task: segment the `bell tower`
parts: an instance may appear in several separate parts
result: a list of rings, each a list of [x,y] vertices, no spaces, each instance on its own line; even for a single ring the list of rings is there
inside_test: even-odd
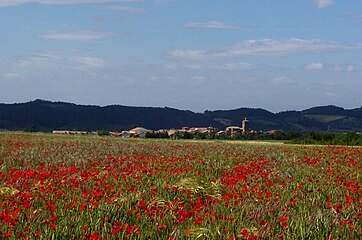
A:
[[[250,131],[249,124],[249,119],[248,121],[246,117],[242,122],[242,133],[248,133]]]

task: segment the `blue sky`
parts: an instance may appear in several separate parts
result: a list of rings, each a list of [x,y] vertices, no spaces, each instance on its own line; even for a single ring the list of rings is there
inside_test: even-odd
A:
[[[2,32],[0,39],[0,102],[7,103],[24,102],[37,99],[72,102],[80,104],[105,105],[115,104],[137,106],[173,107],[201,112],[205,110],[230,109],[241,107],[260,107],[275,112],[286,110],[301,110],[312,106],[333,104],[346,108],[353,108],[362,106],[362,0],[338,0],[0,0],[0,28]]]

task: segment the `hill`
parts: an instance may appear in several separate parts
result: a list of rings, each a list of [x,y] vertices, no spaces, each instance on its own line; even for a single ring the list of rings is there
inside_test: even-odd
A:
[[[189,111],[185,111],[169,108],[131,107],[115,105],[102,107],[96,106],[92,106],[78,105],[70,103],[36,100],[28,103],[12,104],[0,104],[0,129],[38,131],[51,131],[55,129],[82,130],[99,130],[103,129],[113,131],[125,129],[129,129],[136,126],[142,126],[149,129],[172,128],[180,128],[184,126],[194,126],[199,127],[207,125],[219,126],[219,124],[202,114]]]
[[[320,131],[333,131],[337,132],[346,131],[362,132],[362,108],[351,109],[349,110],[334,106],[326,106],[316,107],[300,111],[288,111],[277,113],[273,113],[263,109],[241,108],[229,110],[206,111],[203,113],[195,113],[191,111],[180,110],[166,107],[162,108],[156,107],[133,107],[117,105],[113,105],[102,107],[98,106],[80,105],[62,102],[53,102],[41,100],[36,100],[27,103],[7,104],[0,104],[0,129],[34,131],[51,131],[55,129],[82,130],[106,130],[117,131],[125,129],[129,129],[136,126],[142,126],[146,128],[155,130],[159,129],[180,128],[184,126],[196,127],[209,126],[213,126],[223,130],[226,126],[241,124],[242,119],[248,118],[252,129],[265,131],[274,129],[307,131],[311,130]]]

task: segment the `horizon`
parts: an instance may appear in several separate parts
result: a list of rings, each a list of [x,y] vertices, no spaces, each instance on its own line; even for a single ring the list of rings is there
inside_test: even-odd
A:
[[[288,111],[301,111],[312,107],[333,105],[347,109],[359,108],[362,104],[360,93],[362,66],[361,58],[362,46],[362,1],[356,0],[345,1],[339,0],[244,0],[212,1],[172,0],[4,0],[0,2],[0,26],[3,33],[0,42],[0,87],[2,91],[0,102],[7,103],[29,102],[36,98],[86,105],[106,106],[113,105],[148,107],[167,107],[199,113],[218,110],[235,109],[242,107],[264,109],[273,113]]]
[[[183,111],[190,111],[194,113],[201,114],[202,114],[208,111],[231,111],[244,108],[249,109],[256,109],[265,110],[274,114],[283,113],[281,112],[297,111],[301,112],[302,111],[314,108],[325,107],[334,107],[341,108],[345,110],[352,110],[362,108],[362,106],[350,108],[343,108],[345,107],[330,104],[326,105],[311,106],[307,108],[303,109],[295,109],[283,110],[278,112],[274,112],[262,107],[253,107],[241,106],[236,108],[216,109],[207,109],[201,112],[196,112],[189,109],[183,109],[175,108],[168,106],[134,106],[130,105],[114,104],[103,105],[91,104],[81,104],[72,102],[58,101],[49,100],[43,99],[36,99],[32,100],[23,102],[1,103],[0,104],[6,104],[10,105],[15,104],[24,104],[39,101],[55,103],[57,103],[74,104],[78,106],[93,106],[98,107],[119,106],[123,107],[144,108],[169,108],[178,110]]]

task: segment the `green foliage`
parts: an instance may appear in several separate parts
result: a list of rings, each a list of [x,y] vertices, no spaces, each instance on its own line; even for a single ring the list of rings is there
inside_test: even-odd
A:
[[[97,130],[97,135],[100,136],[106,136],[110,135],[109,131],[103,130],[99,130],[98,132]]]
[[[287,140],[298,139],[302,138],[302,133],[299,131],[291,130],[293,131],[288,131],[286,134],[286,138]]]
[[[303,138],[293,139],[292,138],[292,143],[299,144],[309,144],[330,145],[337,145],[358,146],[362,146],[362,135],[360,134],[350,132],[346,133],[334,133],[328,132],[320,133],[312,131],[305,134],[304,134]]]
[[[169,138],[169,136],[167,132],[166,131],[156,132],[152,131],[154,132],[147,132],[145,136],[147,138]]]
[[[186,131],[177,131],[174,135],[174,139],[193,139],[194,137],[195,136],[191,133]]]
[[[304,133],[297,131],[291,131],[285,132],[281,130],[277,130],[272,133],[266,132],[252,132],[244,134],[240,133],[236,133],[232,135],[223,134],[218,136],[215,132],[209,133],[192,133],[185,131],[177,131],[173,137],[175,139],[190,139],[205,140],[209,139],[228,140],[241,140],[264,141],[274,140],[279,141],[286,141],[287,143],[300,144],[308,144],[331,145],[339,145],[362,146],[362,135],[355,133],[341,133],[321,132],[311,131]],[[146,134],[146,138],[168,138],[167,133],[156,133],[154,132]]]

